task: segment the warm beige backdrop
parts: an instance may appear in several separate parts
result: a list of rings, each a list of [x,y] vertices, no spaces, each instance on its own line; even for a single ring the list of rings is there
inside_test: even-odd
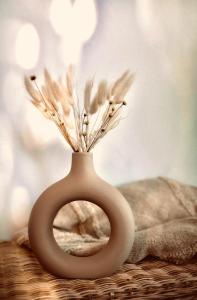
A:
[[[0,34],[1,38],[0,59],[0,187],[0,239],[10,238],[14,230],[22,226],[26,221],[33,202],[43,189],[56,180],[62,177],[68,171],[70,162],[70,152],[54,126],[50,124],[28,103],[23,84],[23,74],[37,73],[40,77],[42,68],[47,67],[53,74],[58,76],[64,72],[69,62],[76,63],[78,89],[82,88],[85,79],[94,74],[97,81],[103,77],[113,80],[127,67],[136,73],[136,81],[128,97],[129,106],[121,125],[102,141],[95,150],[95,162],[98,172],[107,180],[113,184],[161,175],[171,177],[190,184],[197,184],[197,90],[196,86],[197,74],[196,54],[197,50],[197,0],[139,0],[109,0],[85,1],[56,0],[50,1],[0,0]]]

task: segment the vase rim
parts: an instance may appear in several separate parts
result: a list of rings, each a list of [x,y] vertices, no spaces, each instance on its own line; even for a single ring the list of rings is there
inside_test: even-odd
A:
[[[73,151],[72,156],[93,156],[93,153],[91,152],[74,152]]]

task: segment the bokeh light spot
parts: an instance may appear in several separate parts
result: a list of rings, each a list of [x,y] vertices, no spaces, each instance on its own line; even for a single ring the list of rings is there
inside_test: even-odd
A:
[[[15,52],[16,60],[19,66],[25,69],[29,69],[34,68],[38,60],[39,53],[40,47],[40,42],[39,37],[35,28],[32,24],[28,23],[25,23],[19,30],[17,34],[15,46]]]

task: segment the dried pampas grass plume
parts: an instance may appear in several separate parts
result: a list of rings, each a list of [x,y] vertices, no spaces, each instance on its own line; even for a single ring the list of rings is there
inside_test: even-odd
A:
[[[84,107],[87,114],[90,112],[90,106],[91,96],[93,85],[93,80],[88,80],[90,81],[87,81],[85,86],[84,93]]]
[[[96,90],[95,95],[92,95],[94,82],[93,79],[87,81],[85,85],[83,105],[82,109],[80,109],[79,101],[75,91],[74,78],[74,71],[72,66],[70,65],[66,74],[66,78],[57,81],[53,79],[47,69],[44,70],[44,86],[39,86],[35,75],[28,77],[25,76],[24,81],[25,87],[31,98],[32,103],[46,118],[54,122],[57,126],[72,150],[76,152],[90,152],[96,144],[110,131],[118,125],[121,119],[121,113],[122,109],[126,104],[125,97],[131,86],[134,80],[134,75],[129,72],[129,70],[125,71],[117,80],[110,84],[108,84],[106,80],[101,80]]]

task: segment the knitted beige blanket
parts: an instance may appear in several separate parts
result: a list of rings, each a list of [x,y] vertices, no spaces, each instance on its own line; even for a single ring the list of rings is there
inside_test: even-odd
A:
[[[183,263],[193,257],[197,252],[197,188],[182,184],[174,180],[166,178],[160,177],[159,178],[140,181],[122,185],[117,187],[127,200],[132,209],[135,220],[135,238],[133,248],[126,262],[135,263],[149,255],[178,264]],[[86,201],[77,201],[64,206],[59,212],[54,221],[54,235],[58,244],[67,252],[73,255],[86,256],[99,251],[108,240],[110,233],[110,224],[104,212],[98,207]],[[15,239],[16,243],[30,248],[28,239],[27,228],[25,228],[16,234]]]

